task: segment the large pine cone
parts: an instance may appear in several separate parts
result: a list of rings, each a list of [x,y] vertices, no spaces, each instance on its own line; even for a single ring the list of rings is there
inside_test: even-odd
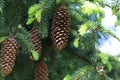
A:
[[[52,29],[51,33],[53,44],[55,51],[57,51],[57,52],[64,48],[66,45],[68,39],[70,26],[70,16],[66,7],[67,6],[61,5],[63,6],[58,7],[58,9],[57,9],[55,14],[53,18]]]
[[[32,28],[30,32],[31,34],[31,40],[33,44],[34,48],[34,49],[39,55],[39,57],[41,57],[41,53],[42,47],[41,42],[40,35],[37,28]],[[31,53],[30,57],[33,61],[34,59],[32,55]]]
[[[48,80],[48,68],[45,62],[43,61],[39,62],[36,63],[35,72],[35,80]]]
[[[0,67],[2,72],[2,74],[4,77],[9,75],[12,71],[15,64],[16,57],[19,53],[18,52],[18,48],[17,41],[13,38],[10,36],[4,41],[2,48],[0,56],[0,65],[1,63]]]

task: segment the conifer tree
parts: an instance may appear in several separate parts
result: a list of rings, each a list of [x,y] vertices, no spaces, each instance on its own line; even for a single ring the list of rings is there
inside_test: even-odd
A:
[[[120,56],[114,56],[105,54],[101,51],[98,48],[101,43],[99,40],[103,37],[107,40],[109,37],[113,37],[119,41],[120,41],[120,37],[116,35],[114,31],[108,28],[102,24],[102,20],[105,16],[104,7],[108,7],[112,9],[112,15],[116,15],[117,19],[115,26],[120,25],[120,0],[114,0],[110,3],[104,0],[0,0],[0,80],[119,80],[120,76]],[[31,61],[30,57],[33,59]]]

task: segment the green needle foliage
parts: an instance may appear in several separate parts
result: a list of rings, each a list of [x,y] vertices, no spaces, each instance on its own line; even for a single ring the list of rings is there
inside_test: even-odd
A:
[[[113,1],[110,5],[106,0],[0,0],[0,49],[3,44],[4,40],[8,37],[7,36],[11,35],[15,38],[18,43],[20,49],[20,53],[17,57],[15,66],[11,74],[4,78],[1,74],[0,76],[0,80],[34,80],[35,75],[34,71],[35,66],[35,62],[44,59],[46,63],[48,66],[48,70],[49,80],[119,80],[120,78],[120,56],[115,57],[117,56],[106,55],[99,50],[97,48],[100,43],[99,40],[102,34],[106,39],[110,36],[114,37],[115,38],[120,42],[120,38],[111,30],[107,28],[101,24],[101,20],[105,17],[105,14],[103,9],[106,5],[112,9],[113,14],[117,16],[116,26],[120,24],[120,1],[118,0]],[[54,51],[51,39],[51,30],[53,19],[54,14],[59,5],[65,5],[68,9],[70,16],[71,20],[70,27],[69,37],[67,45],[62,51],[58,52]],[[31,41],[31,36],[30,31],[33,27],[37,28],[40,34],[42,45],[42,58],[40,57],[39,59],[38,53],[33,49],[33,45]],[[33,61],[29,58],[29,56],[31,52],[32,52],[36,61]]]

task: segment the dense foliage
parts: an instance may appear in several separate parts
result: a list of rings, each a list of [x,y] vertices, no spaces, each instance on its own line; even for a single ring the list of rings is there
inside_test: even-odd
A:
[[[117,16],[116,26],[120,25],[120,2],[119,0],[115,0],[111,3],[109,3],[105,0],[0,0],[0,48],[2,47],[4,40],[8,37],[6,36],[12,35],[14,39],[15,38],[18,43],[20,51],[20,54],[18,55],[16,59],[15,66],[11,74],[4,78],[1,74],[0,76],[0,80],[34,80],[35,74],[34,72],[35,64],[38,59],[40,59],[38,60],[44,59],[48,67],[49,80],[119,80],[120,76],[120,57],[118,56],[113,56],[102,53],[98,48],[100,44],[99,40],[102,36],[106,39],[110,36],[112,36],[118,40],[120,42],[120,38],[116,36],[116,35],[113,31],[108,28],[107,28],[101,24],[101,20],[105,17],[105,14],[103,8],[106,6],[111,8],[113,12],[113,14]],[[65,5],[67,8],[70,15],[71,20],[70,25],[69,39],[68,40],[67,45],[65,48],[58,52],[55,51],[52,44],[53,43],[51,39],[51,30],[53,19],[54,14],[59,5]],[[31,37],[30,31],[33,27],[37,28],[41,36],[42,50],[42,57],[38,58],[38,57],[37,53],[33,50],[33,45],[30,39]],[[32,53],[36,61],[30,60],[29,56],[32,51]]]

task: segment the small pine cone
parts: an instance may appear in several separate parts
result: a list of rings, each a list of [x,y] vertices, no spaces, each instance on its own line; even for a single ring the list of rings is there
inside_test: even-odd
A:
[[[39,58],[41,56],[41,52],[42,48],[41,42],[40,35],[37,28],[32,28],[30,32],[31,34],[31,40],[33,44],[34,50],[39,53]],[[30,58],[33,60],[34,60],[33,56],[31,55],[33,54],[30,54]]]
[[[35,80],[48,80],[48,68],[45,62],[43,61],[39,62],[36,63],[35,72]]]
[[[0,66],[2,73],[3,76],[5,77],[9,75],[12,71],[13,68],[15,64],[16,57],[19,53],[18,52],[18,47],[17,42],[14,38],[13,39],[10,35],[5,41],[3,44],[0,56],[0,61],[1,65]]]
[[[57,9],[55,14],[53,18],[52,28],[51,35],[53,43],[53,45],[56,52],[57,50],[57,52],[63,49],[66,45],[69,34],[70,26],[70,16],[66,7],[67,6],[61,5],[63,6],[58,7],[58,9]]]

